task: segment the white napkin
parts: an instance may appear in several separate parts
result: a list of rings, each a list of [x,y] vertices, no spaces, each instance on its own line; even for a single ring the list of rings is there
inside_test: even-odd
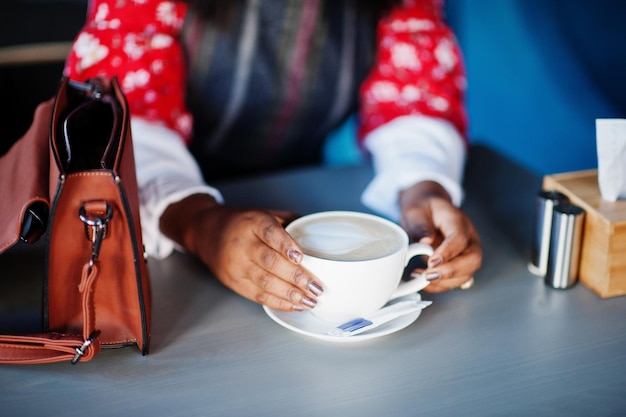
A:
[[[616,201],[619,198],[626,198],[626,119],[613,118],[609,119],[596,119],[596,135],[598,159],[598,181],[601,195],[603,199],[612,202]]]

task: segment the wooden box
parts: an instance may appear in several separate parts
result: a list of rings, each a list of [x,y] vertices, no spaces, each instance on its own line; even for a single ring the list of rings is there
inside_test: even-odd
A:
[[[603,298],[626,295],[626,200],[619,200],[615,202],[604,201],[601,197],[597,177],[597,170],[582,171],[545,176],[543,182],[543,190],[555,190],[567,195],[571,202],[583,208],[586,212],[585,216],[579,273],[579,280]]]

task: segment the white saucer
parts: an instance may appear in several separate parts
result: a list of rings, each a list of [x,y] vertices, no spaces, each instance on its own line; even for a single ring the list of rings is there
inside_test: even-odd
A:
[[[328,330],[335,326],[333,324],[318,318],[309,311],[299,312],[285,312],[271,309],[264,306],[265,313],[278,324],[288,329],[301,334],[325,341],[344,343],[357,342],[376,338],[396,332],[412,324],[421,314],[421,310],[402,316],[371,330],[352,336],[334,336],[327,334]]]

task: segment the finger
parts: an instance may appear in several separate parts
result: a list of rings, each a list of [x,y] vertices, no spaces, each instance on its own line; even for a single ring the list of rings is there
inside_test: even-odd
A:
[[[476,271],[480,268],[482,261],[482,249],[477,241],[473,241],[465,252],[451,260],[435,268],[428,269],[425,273],[426,278],[431,282],[427,291],[432,292],[446,291],[450,289],[460,287],[473,277]]]
[[[430,283],[424,290],[426,292],[433,293],[437,293],[446,292],[458,288],[463,289],[467,289],[474,285],[474,277],[470,277],[470,278],[466,280],[462,283],[458,285],[458,282],[454,283],[443,281],[439,282],[435,281]],[[465,287],[467,284],[471,284],[469,286]]]
[[[477,239],[477,234],[473,226],[460,210],[455,209],[447,213],[440,214],[436,220],[436,225],[439,229],[443,237],[443,241],[437,246],[429,260],[429,267],[434,268],[443,263],[454,259],[466,250],[470,244],[471,239]]]
[[[414,242],[420,242],[430,244],[432,245],[434,241],[435,231],[427,209],[413,207],[404,211],[401,218],[401,225],[405,230],[409,236],[410,240]]]
[[[298,245],[284,229],[276,217],[271,214],[259,222],[258,221],[254,232],[257,237],[266,245],[279,253],[294,264],[298,264],[302,261],[303,254]]]
[[[257,286],[256,293],[252,295],[254,300],[259,303],[275,309],[300,311],[308,309],[314,308],[317,303],[317,297],[313,294],[304,294],[301,289],[294,285],[267,272],[263,271],[254,280]]]
[[[296,243],[286,231],[268,216],[260,225],[256,232],[261,244],[257,246],[257,252],[253,257],[263,272],[256,275],[257,285],[262,289],[269,292],[278,297],[310,306],[311,302],[317,303],[317,298],[323,291],[323,286],[313,275],[299,265],[303,257],[302,252]],[[294,296],[293,287],[298,289],[298,296]],[[266,276],[271,278],[265,283]]]
[[[307,270],[291,259],[287,259],[284,255],[273,248],[260,243],[255,250],[256,252],[253,257],[256,261],[258,267],[253,278],[257,284],[262,290],[270,292],[279,297],[287,299],[295,302],[299,302],[304,298],[316,302],[317,297],[323,292],[323,288],[320,282]],[[293,292],[294,288],[299,292],[296,296]]]
[[[266,294],[266,297],[260,299],[254,300],[258,303],[274,310],[285,311],[293,311],[297,312],[304,311],[308,309],[298,304],[293,304],[286,300],[277,297],[271,294]]]
[[[250,256],[238,261],[239,265],[238,272],[222,275],[220,279],[225,285],[244,297],[271,308],[286,311],[290,310],[299,311],[312,308],[318,303],[314,292],[303,290],[286,279],[280,277],[262,267],[258,259],[259,248],[263,247],[263,251],[273,252],[273,250],[264,245],[259,244],[250,248]],[[280,261],[285,265],[290,266],[294,271],[292,281],[302,281],[297,277],[306,275],[306,270],[300,266],[294,265],[275,252],[273,258]],[[264,255],[265,260],[273,257],[270,255]],[[274,261],[270,260],[270,264]]]
[[[298,291],[293,291],[293,288],[284,290],[282,295],[275,294],[262,288],[258,284],[263,286],[263,282],[271,282],[271,280],[262,278],[258,279],[249,278],[245,280],[245,284],[239,285],[237,291],[240,295],[257,303],[276,310],[285,311],[303,311],[314,307],[317,303],[313,300],[308,300]]]
[[[276,220],[280,224],[284,227],[299,217],[299,215],[290,211],[284,210],[270,210],[269,212]]]

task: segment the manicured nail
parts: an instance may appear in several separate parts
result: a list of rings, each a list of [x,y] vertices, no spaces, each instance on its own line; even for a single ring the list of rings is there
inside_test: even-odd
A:
[[[415,279],[415,278],[419,278],[424,272],[424,270],[417,270],[419,271],[414,271],[410,273],[410,278]]]
[[[304,308],[301,306],[297,305],[293,305],[292,308],[293,311],[300,312],[304,311]]]
[[[426,274],[426,279],[429,281],[431,281],[439,279],[441,277],[441,273],[436,271],[434,272],[430,272]]]
[[[308,284],[308,288],[310,292],[314,294],[315,296],[319,296],[323,293],[323,289],[319,283],[313,281]]]
[[[308,297],[303,297],[300,302],[301,302],[302,305],[309,308],[313,308],[316,306],[317,302],[314,300]]]
[[[300,264],[301,261],[303,256],[301,252],[298,251],[293,249],[289,249],[287,255],[288,253],[288,258],[293,262],[297,264]]]
[[[443,261],[444,260],[440,257],[435,257],[437,258],[430,258],[428,263],[430,268],[434,268],[440,265]]]

